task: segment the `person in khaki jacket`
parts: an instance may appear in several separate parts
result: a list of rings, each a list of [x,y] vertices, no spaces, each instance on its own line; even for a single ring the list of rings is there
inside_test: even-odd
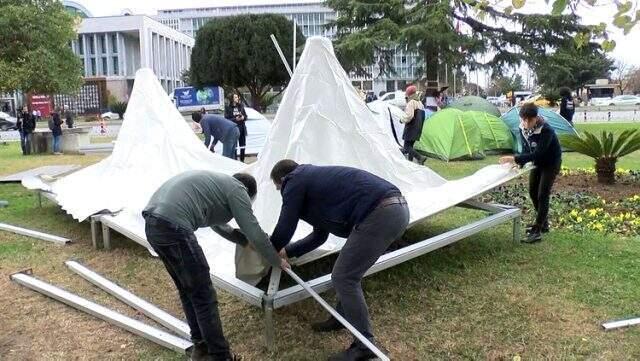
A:
[[[414,85],[410,85],[406,89],[407,105],[406,103],[405,111],[407,116],[404,120],[405,125],[403,135],[404,144],[403,153],[407,155],[409,161],[413,161],[414,157],[420,165],[426,161],[426,157],[418,153],[413,147],[415,142],[419,140],[421,136],[425,115],[423,104],[419,101],[419,97],[417,93],[417,89]]]

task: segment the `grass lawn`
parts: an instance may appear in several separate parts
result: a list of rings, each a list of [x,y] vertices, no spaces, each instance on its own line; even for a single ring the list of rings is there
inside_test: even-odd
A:
[[[579,359],[640,360],[640,327],[606,333],[599,328],[603,320],[640,316],[640,239],[590,233],[578,234],[555,230],[540,244],[529,246],[513,243],[510,225],[502,225],[365,279],[364,287],[377,336],[396,360],[513,360],[516,355],[525,360],[575,360]],[[177,354],[10,282],[8,276],[18,270],[32,267],[35,275],[144,322],[153,323],[68,271],[62,262],[76,259],[175,315],[182,315],[178,298],[169,277],[159,261],[150,257],[145,249],[121,237],[115,237],[112,251],[96,251],[91,248],[89,224],[77,222],[49,202],[38,209],[35,195],[18,185],[0,185],[0,199],[9,200],[9,208],[0,208],[0,219],[5,222],[66,236],[75,241],[71,245],[61,246],[2,232],[0,238],[0,360],[50,359],[151,360],[183,360]],[[271,354],[263,348],[263,327],[261,311],[220,290],[220,306],[226,334],[234,350],[249,360],[321,360],[348,343],[348,333],[317,335],[310,331],[308,323],[326,317],[321,307],[310,299],[276,311],[277,347]],[[101,156],[20,156],[17,144],[0,147],[0,175],[48,164],[92,164]],[[476,219],[478,212],[454,209],[432,218],[408,231],[407,238],[423,239]],[[429,159],[428,165],[448,178],[458,178],[496,161],[497,157],[489,157],[482,161],[445,163]],[[565,167],[586,167],[591,165],[589,158],[565,153]],[[619,162],[622,168],[640,169],[640,151]],[[327,260],[317,267],[329,269],[331,263]],[[580,129],[595,129],[601,125],[587,125]],[[304,268],[302,273],[313,273],[314,269]],[[333,292],[328,292],[327,299],[334,300]]]

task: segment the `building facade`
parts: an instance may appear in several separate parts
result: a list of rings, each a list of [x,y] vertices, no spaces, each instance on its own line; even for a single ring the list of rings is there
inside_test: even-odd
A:
[[[189,68],[194,39],[184,33],[175,30],[147,16],[141,15],[127,16],[91,17],[82,19],[78,32],[78,38],[72,42],[71,46],[75,54],[81,59],[85,78],[106,78],[107,88],[110,94],[121,100],[126,100],[131,91],[136,71],[141,68],[147,67],[152,69],[168,93],[177,87],[183,86],[182,73]]]
[[[228,6],[159,10],[156,19],[167,26],[195,38],[197,31],[208,21],[215,18],[243,14],[260,14],[267,13],[280,14],[297,23],[305,37],[320,36],[331,38],[335,37],[335,30],[326,26],[337,17],[334,10],[324,5],[322,1],[315,2],[263,5]],[[394,91],[398,89],[404,89],[407,83],[416,80],[419,76],[418,71],[420,66],[419,57],[399,49],[395,49],[393,59],[394,74],[390,76],[377,76],[375,66],[370,67],[371,78],[352,77],[353,84],[365,91],[372,91],[377,94],[381,91]]]

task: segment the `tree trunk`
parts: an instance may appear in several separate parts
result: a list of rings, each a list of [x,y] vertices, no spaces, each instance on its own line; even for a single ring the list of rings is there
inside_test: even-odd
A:
[[[596,159],[596,163],[595,168],[597,176],[598,183],[603,184],[615,184],[615,174],[617,158],[612,158],[604,157]]]
[[[438,81],[438,76],[439,56],[438,47],[434,44],[428,43],[424,45],[424,50],[425,72],[426,77],[425,88],[433,88],[439,90],[439,84],[435,85]]]
[[[254,109],[259,112],[263,112],[263,101],[261,93],[261,89],[256,87],[250,86],[247,87],[251,95],[251,104]]]

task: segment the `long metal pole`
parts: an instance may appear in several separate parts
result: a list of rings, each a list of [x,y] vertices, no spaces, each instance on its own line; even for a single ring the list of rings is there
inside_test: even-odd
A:
[[[107,279],[77,262],[73,261],[64,262],[68,268],[86,280],[147,316],[182,337],[189,338],[191,337],[189,326],[183,321],[173,316],[161,309],[130,292]]]
[[[315,292],[311,287],[298,276],[291,269],[285,268],[285,272],[297,282],[301,286],[324,308],[345,327],[359,340],[383,361],[389,361],[391,360],[372,343],[356,329]]]
[[[291,69],[279,45],[276,38],[272,33],[270,37],[275,46],[278,53],[290,76],[291,78],[293,74]]]
[[[63,245],[71,241],[66,238],[44,233],[7,224],[3,223],[0,223],[0,230],[6,231],[14,233],[47,241]]]
[[[28,275],[21,273],[11,275],[11,279],[17,283],[59,301],[72,307],[101,319],[147,339],[160,345],[185,354],[186,350],[193,346],[192,342],[186,340],[121,314],[112,310],[71,293]]]
[[[293,45],[292,70],[295,71],[296,65],[296,54],[297,30],[297,23],[295,19],[294,18],[293,25]]]
[[[640,318],[635,318],[633,319],[614,321],[607,322],[602,324],[603,329],[607,331],[620,328],[632,326],[636,325],[640,325]]]

